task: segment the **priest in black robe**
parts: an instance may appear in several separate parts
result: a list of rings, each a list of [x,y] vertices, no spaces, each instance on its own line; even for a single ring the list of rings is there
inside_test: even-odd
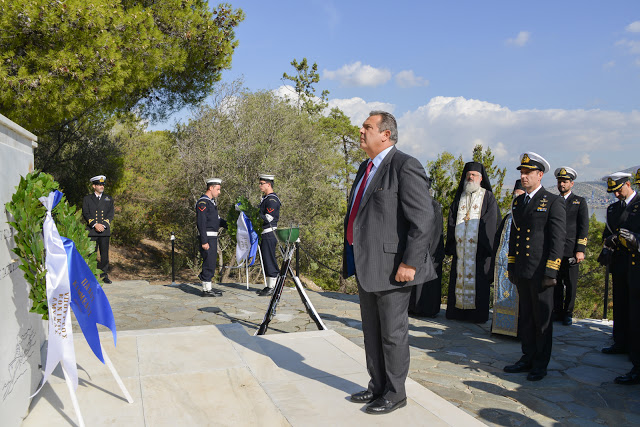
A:
[[[489,314],[490,286],[493,280],[492,262],[499,211],[487,174],[483,165],[477,162],[467,162],[464,168],[454,200],[449,211],[445,251],[446,255],[453,256],[451,267],[446,315],[448,319],[462,320],[477,323],[487,322]]]

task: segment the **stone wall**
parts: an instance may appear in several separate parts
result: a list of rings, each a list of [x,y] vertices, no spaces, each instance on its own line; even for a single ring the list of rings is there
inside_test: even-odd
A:
[[[34,161],[33,150],[37,145],[35,136],[0,114],[0,301],[0,425],[5,426],[19,426],[26,415],[31,401],[30,396],[35,390],[42,377],[41,362],[41,347],[45,340],[45,322],[41,320],[41,316],[29,312],[31,302],[28,297],[28,285],[23,276],[23,272],[18,268],[19,260],[11,250],[15,245],[13,237],[14,229],[7,224],[7,213],[4,205],[10,200],[21,177],[33,170]]]

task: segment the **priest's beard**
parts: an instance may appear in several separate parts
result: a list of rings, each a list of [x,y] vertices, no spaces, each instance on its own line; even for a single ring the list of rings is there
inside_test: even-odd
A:
[[[474,193],[479,190],[480,186],[480,182],[469,181],[465,181],[464,188],[464,192],[469,194]]]

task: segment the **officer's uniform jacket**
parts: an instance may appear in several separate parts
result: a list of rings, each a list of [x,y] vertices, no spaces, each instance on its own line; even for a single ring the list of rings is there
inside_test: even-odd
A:
[[[110,223],[114,217],[114,205],[112,197],[109,196],[103,193],[100,199],[93,193],[85,196],[83,200],[82,211],[83,217],[87,223],[87,229],[89,232],[89,237],[109,237],[111,232]],[[104,232],[97,232],[94,227],[97,224],[101,224],[105,226]]]
[[[640,200],[639,200],[629,206],[629,210],[625,228],[637,235],[640,234]],[[640,252],[636,251],[629,251],[628,257],[629,275],[629,283],[640,283]],[[621,244],[626,247],[626,244],[621,237]],[[637,195],[634,200],[638,198]],[[638,309],[635,306],[634,309]]]
[[[204,193],[197,202],[196,206],[197,228],[201,245],[207,244],[210,238],[217,237],[218,231],[220,227],[226,227],[226,221],[219,216],[217,205],[215,201],[211,199]]]
[[[279,213],[281,205],[281,201],[275,193],[271,193],[267,195],[262,197],[261,202],[259,208],[259,215],[263,222],[263,233],[270,228],[274,228],[277,226],[279,218]],[[271,222],[268,221],[266,217],[267,214],[271,215],[273,218]]]
[[[518,196],[512,204],[512,214],[513,218],[510,235],[508,260],[510,274],[514,274],[518,278],[541,280],[545,276],[556,278],[559,270],[565,246],[566,230],[566,214],[564,198],[553,194],[541,187],[529,202],[525,205],[525,194]]]
[[[564,251],[564,257],[574,257],[576,252],[586,252],[589,224],[589,218],[587,202],[584,198],[576,195],[572,192],[565,201],[566,215],[566,241]]]
[[[640,202],[640,193],[636,192],[635,196],[625,208],[623,208],[620,200],[617,201],[608,206],[607,211],[606,224],[603,233],[603,240],[615,233],[618,233],[621,228],[625,228],[629,229],[630,225],[628,224],[629,216],[634,205]],[[623,272],[627,266],[627,259],[628,253],[625,248],[616,248],[613,254],[611,268],[613,272]]]

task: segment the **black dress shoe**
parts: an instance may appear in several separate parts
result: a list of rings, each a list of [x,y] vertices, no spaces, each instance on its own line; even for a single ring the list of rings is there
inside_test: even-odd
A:
[[[367,406],[366,412],[372,414],[384,414],[389,413],[399,408],[406,406],[408,400],[405,398],[397,402],[392,402],[382,397],[379,397]]]
[[[105,273],[103,276],[101,276],[103,283],[107,284],[111,284],[112,282]]]
[[[273,295],[274,291],[274,288],[266,288],[264,289],[257,294],[260,296],[269,296]]]
[[[527,380],[530,381],[539,381],[543,379],[546,375],[547,371],[543,369],[535,369],[530,372],[527,376]]]
[[[625,385],[633,385],[640,384],[640,373],[632,371],[624,375],[616,377],[614,381],[616,384]]]
[[[270,288],[266,287],[261,290],[256,291],[256,294],[260,295],[262,293],[268,291],[268,289]]]
[[[503,371],[507,373],[516,373],[527,372],[531,370],[531,364],[521,361],[519,361],[512,365],[508,365],[503,368]]]
[[[222,296],[222,292],[221,291],[216,289],[212,289],[210,292],[214,294],[217,297]]]
[[[572,325],[572,318],[571,316],[567,316],[563,319],[562,324],[566,326]]]
[[[369,403],[381,396],[376,396],[371,392],[367,390],[363,390],[363,391],[355,393],[350,396],[350,400],[353,402],[358,403]]]
[[[625,347],[615,344],[611,345],[613,346],[602,348],[601,352],[605,354],[623,354],[627,353],[627,349]]]

